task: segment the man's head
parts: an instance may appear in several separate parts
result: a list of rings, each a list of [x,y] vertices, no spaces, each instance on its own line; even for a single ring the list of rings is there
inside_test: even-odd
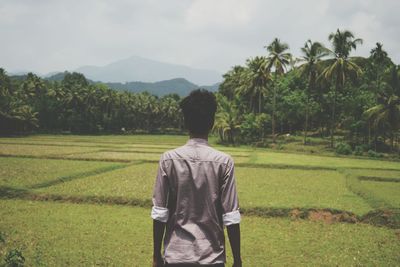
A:
[[[198,89],[193,91],[186,97],[181,101],[180,106],[182,110],[184,117],[184,123],[190,134],[195,135],[207,135],[210,130],[212,129],[214,122],[215,113],[217,108],[216,98],[214,94],[206,90],[202,89]]]

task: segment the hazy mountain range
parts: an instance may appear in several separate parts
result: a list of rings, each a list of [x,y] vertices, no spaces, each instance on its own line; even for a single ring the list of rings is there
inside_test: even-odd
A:
[[[186,66],[160,62],[136,56],[132,56],[132,57],[114,62],[104,66],[83,66],[73,71],[76,71],[82,73],[88,78],[95,81],[110,82],[129,82],[133,81],[150,82],[155,82],[174,79],[177,78],[183,78],[193,83],[203,85],[209,85],[217,83],[222,80],[222,75],[216,71],[202,69],[198,69]]]
[[[213,85],[205,86],[200,86],[190,82],[185,79],[181,78],[176,78],[174,79],[160,81],[152,83],[148,82],[141,82],[137,81],[122,83],[117,82],[111,83],[100,82],[101,83],[105,84],[111,88],[122,91],[138,92],[142,92],[146,91],[150,93],[155,95],[162,96],[167,94],[171,94],[175,93],[181,96],[185,96],[191,91],[197,88],[203,88],[214,92],[218,90],[219,82]],[[45,78],[46,79],[52,81],[61,81],[64,77],[67,72],[61,72]],[[89,83],[99,83],[99,82],[88,79]],[[23,78],[23,76],[14,76],[15,78],[19,77]]]
[[[211,91],[217,91],[219,84],[222,80],[222,75],[216,71],[210,70],[192,68],[187,66],[155,61],[136,56],[133,56],[126,59],[117,61],[104,66],[85,66],[72,70],[83,74],[92,83],[99,82],[103,83],[116,90],[124,90],[134,92],[141,92],[146,91],[159,96],[174,93],[184,96],[188,94],[191,90],[202,87]],[[66,72],[53,72],[46,75],[39,75],[48,80],[61,81],[64,77]],[[24,76],[24,73],[13,73],[15,78]]]

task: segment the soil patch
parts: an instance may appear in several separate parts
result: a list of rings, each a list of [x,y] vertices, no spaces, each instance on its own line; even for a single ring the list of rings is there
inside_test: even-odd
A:
[[[329,211],[323,210],[313,210],[308,212],[308,219],[312,221],[321,221],[328,224],[339,222],[342,222],[355,223],[358,221],[356,215],[347,213],[348,212],[333,213]]]

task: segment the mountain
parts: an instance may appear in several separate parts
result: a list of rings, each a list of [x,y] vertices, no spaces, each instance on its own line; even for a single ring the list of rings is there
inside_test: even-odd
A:
[[[134,81],[136,82],[116,83],[103,83],[113,89],[128,91],[137,93],[146,91],[152,94],[159,96],[163,96],[167,94],[177,94],[181,96],[181,97],[186,96],[194,89],[201,88],[214,92],[218,91],[219,83],[207,86],[199,86],[183,78],[177,78],[173,79],[161,81],[152,83],[142,82]]]
[[[152,82],[170,80],[177,77],[181,77],[196,84],[214,84],[220,82],[222,79],[222,75],[216,71],[210,70],[192,68],[187,66],[160,62],[136,56],[133,56],[126,59],[114,62],[104,66],[84,66],[77,69],[74,71],[82,73],[88,78],[92,80],[112,83],[119,82],[135,81]]]
[[[142,92],[146,91],[153,94],[160,96],[173,93],[177,94],[181,96],[185,96],[191,91],[200,87],[182,78],[177,78],[169,80],[161,81],[152,83],[140,82],[115,83],[104,83],[111,88],[118,90],[123,90],[133,92]]]
[[[150,93],[158,96],[162,96],[167,94],[171,94],[175,93],[181,96],[186,96],[191,91],[198,88],[203,88],[214,92],[218,90],[219,82],[213,85],[207,86],[199,86],[183,78],[174,78],[176,79],[165,80],[152,83],[150,82],[143,82],[137,81],[121,83],[117,82],[112,83],[96,82],[92,80],[88,79],[89,83],[102,83],[115,90],[135,92],[137,93],[146,91]],[[67,72],[61,72],[46,78],[44,78],[50,81],[62,81]]]
[[[64,72],[54,73],[53,75],[49,75],[43,79],[45,79],[51,81],[62,81],[67,73],[69,72],[66,71]],[[93,81],[88,81],[91,82]]]

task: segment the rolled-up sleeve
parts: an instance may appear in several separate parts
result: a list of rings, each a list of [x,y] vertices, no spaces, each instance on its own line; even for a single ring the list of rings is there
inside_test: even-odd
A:
[[[227,226],[232,224],[236,224],[240,223],[241,217],[239,210],[239,203],[238,198],[235,181],[234,170],[234,165],[233,160],[230,160],[226,166],[226,170],[225,171],[221,188],[221,199],[223,211],[223,224]]]
[[[153,205],[151,213],[151,218],[163,222],[167,222],[169,217],[169,211],[167,207],[169,187],[168,182],[168,178],[164,166],[164,158],[162,155],[160,160],[157,174],[154,188],[152,201]]]

